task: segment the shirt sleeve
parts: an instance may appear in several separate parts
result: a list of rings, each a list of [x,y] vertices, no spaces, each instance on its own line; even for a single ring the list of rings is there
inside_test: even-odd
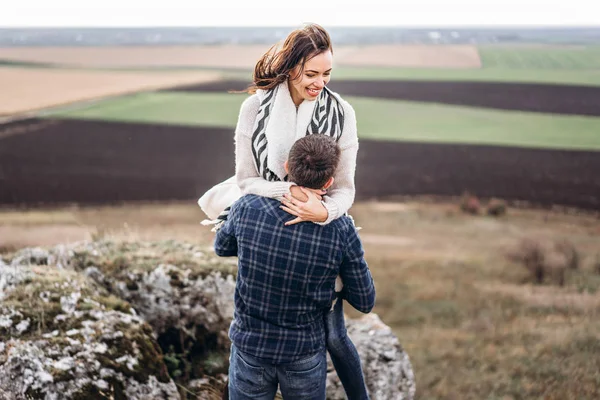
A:
[[[233,257],[238,255],[238,251],[237,240],[235,234],[235,220],[236,218],[235,207],[232,207],[227,217],[228,217],[221,227],[217,230],[215,240],[214,247],[216,255],[223,257]]]
[[[345,107],[346,115],[343,132],[339,142],[341,152],[339,164],[334,177],[334,183],[329,189],[327,195],[323,197],[323,203],[328,212],[328,217],[326,221],[317,224],[325,225],[345,214],[353,204],[355,196],[355,175],[357,155],[359,146],[357,132],[356,118],[354,110],[349,104],[345,102]]]
[[[235,144],[236,182],[240,189],[243,195],[248,194],[252,194],[281,200],[284,194],[289,193],[293,182],[275,182],[267,181],[258,174],[255,164],[252,148],[252,132],[260,104],[258,96],[254,95],[246,100],[242,105],[235,133]]]
[[[372,277],[369,269],[367,263],[364,258],[364,252],[361,241],[355,228],[350,225],[347,245],[343,251],[344,253],[343,260],[340,269],[340,273],[344,286],[342,292],[345,299],[357,310],[364,313],[369,313],[375,305],[375,289]]]

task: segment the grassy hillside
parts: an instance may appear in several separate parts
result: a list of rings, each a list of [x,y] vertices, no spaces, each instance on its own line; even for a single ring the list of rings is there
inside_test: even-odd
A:
[[[510,209],[503,218],[462,214],[454,204],[428,204],[424,202],[390,203],[358,203],[350,210],[357,222],[377,291],[376,313],[391,327],[410,357],[416,375],[418,399],[472,400],[491,399],[547,400],[598,399],[600,395],[600,250],[600,233],[597,216],[566,214],[548,211]],[[209,245],[214,234],[197,222],[204,217],[194,201],[185,203],[159,204],[132,204],[120,207],[70,208],[29,211],[0,210],[0,255],[22,246],[49,246],[88,238],[122,240],[126,242],[141,240],[178,240]],[[580,264],[578,269],[568,271],[565,284],[562,288],[548,278],[543,284],[534,284],[523,267],[508,261],[504,255],[523,238],[550,240],[570,240],[578,250]],[[345,312],[359,316],[346,305]]]

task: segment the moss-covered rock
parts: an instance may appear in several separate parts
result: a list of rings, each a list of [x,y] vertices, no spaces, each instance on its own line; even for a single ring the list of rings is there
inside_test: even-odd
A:
[[[157,393],[156,399],[179,399],[177,389],[167,372],[160,347],[154,338],[152,329],[127,303],[108,293],[106,289],[76,272],[49,266],[15,266],[0,266],[0,280],[5,281],[10,276],[11,285],[5,287],[0,305],[0,386],[8,395],[1,398],[19,398],[24,395],[30,398],[57,399],[83,398],[88,399],[114,398],[147,399],[146,393]]]
[[[68,398],[85,395],[98,398],[108,391],[118,398],[125,389],[120,389],[126,380],[146,383],[153,377],[160,383],[170,382],[171,377],[181,388],[181,397],[195,397],[200,392],[187,390],[189,382],[209,378],[227,371],[229,342],[227,332],[233,313],[233,296],[236,260],[217,258],[210,249],[173,241],[153,242],[155,243],[96,241],[45,249],[25,249],[15,252],[8,261],[13,269],[19,271],[19,277],[11,276],[12,290],[0,309],[0,334],[16,336],[23,341],[33,340],[41,336],[59,346],[64,339],[84,341],[81,331],[89,316],[100,310],[131,316],[149,324],[146,328],[134,329],[115,320],[114,329],[123,333],[123,337],[105,338],[106,353],[98,354],[95,359],[105,369],[115,373],[101,378],[99,385],[91,382],[80,385],[80,393],[73,391]],[[53,367],[48,370],[56,383],[70,381],[70,370],[62,371]],[[137,359],[126,350],[136,348]],[[35,279],[31,280],[26,271],[34,271]]]

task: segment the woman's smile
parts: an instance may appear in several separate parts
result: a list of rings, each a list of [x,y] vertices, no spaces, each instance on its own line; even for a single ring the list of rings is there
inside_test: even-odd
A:
[[[321,90],[319,89],[308,88],[306,89],[310,97],[316,97],[320,94]]]

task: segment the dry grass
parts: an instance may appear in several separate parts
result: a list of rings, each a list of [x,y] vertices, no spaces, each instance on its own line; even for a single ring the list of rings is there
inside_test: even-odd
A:
[[[199,223],[204,217],[202,211],[191,201],[187,203],[173,203],[165,204],[141,203],[119,206],[51,208],[44,210],[18,210],[0,209],[0,250],[32,246],[50,246],[61,243],[70,243],[82,240],[106,237],[115,239],[152,241],[171,239],[197,243],[208,243],[214,234]]]
[[[364,236],[383,229],[388,235],[413,239],[412,244],[383,246],[365,241],[365,249],[377,287],[376,311],[396,332],[412,359],[416,374],[419,399],[595,399],[600,395],[600,319],[600,275],[594,271],[595,256],[600,250],[600,222],[597,216],[571,215],[547,211],[509,210],[509,214],[501,218],[462,214],[456,205],[405,203],[397,207],[390,204],[365,203],[357,205],[351,210]],[[580,270],[568,270],[565,286],[523,284],[528,272],[521,267],[508,262],[504,256],[506,250],[520,242],[523,237],[539,237],[553,240],[570,239],[583,256]]]
[[[376,312],[392,327],[411,357],[417,378],[418,398],[423,399],[600,399],[600,274],[594,270],[600,247],[600,221],[597,216],[564,214],[556,212],[512,209],[502,218],[466,215],[455,204],[395,203],[373,203],[356,204],[351,211],[361,229],[367,258],[377,286]],[[134,205],[120,207],[80,208],[40,211],[0,211],[0,248],[40,240],[60,242],[59,231],[65,226],[86,229],[85,235],[110,235],[118,238],[179,239],[202,243],[209,243],[213,235],[197,223],[202,219],[201,211],[191,203]],[[570,239],[582,256],[579,270],[568,270],[564,287],[523,283],[528,274],[522,267],[511,263],[504,257],[506,250],[518,243],[524,236],[553,240]],[[347,310],[353,317],[358,313]]]
[[[25,62],[47,63],[61,65],[81,67],[141,68],[154,67],[191,67],[253,69],[256,62],[268,49],[269,45],[223,45],[221,46],[174,46],[110,47],[40,47],[0,48],[0,59]],[[424,68],[481,68],[481,61],[476,47],[465,45],[444,46],[422,45],[371,45],[367,46],[334,46],[336,65],[346,66],[401,67]]]
[[[94,71],[0,67],[0,117],[20,113],[82,101],[86,101],[145,90],[151,90],[187,84],[204,82],[219,79],[218,74],[203,71],[183,72],[136,72]]]

